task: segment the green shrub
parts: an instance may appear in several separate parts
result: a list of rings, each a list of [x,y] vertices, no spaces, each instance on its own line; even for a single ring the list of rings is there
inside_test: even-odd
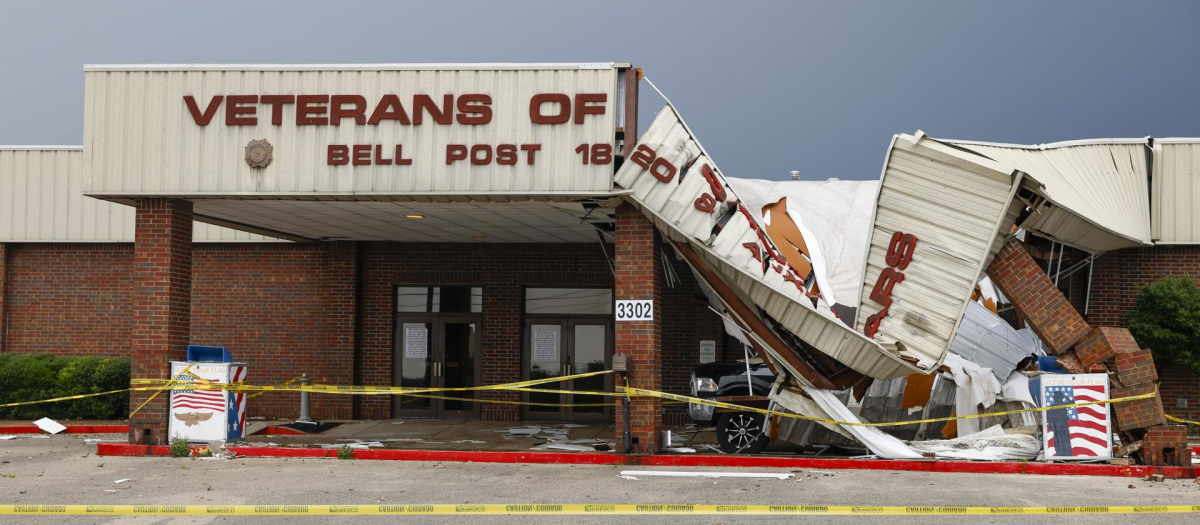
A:
[[[353,459],[354,450],[347,445],[344,445],[338,449],[338,459]]]
[[[1162,364],[1173,364],[1187,367],[1200,375],[1200,291],[1191,277],[1176,278],[1165,278],[1143,288],[1138,293],[1136,307],[1129,313],[1129,329],[1140,347],[1151,350],[1156,360]]]
[[[177,458],[182,457],[187,457],[191,456],[192,452],[190,445],[186,439],[179,437],[171,438],[170,445],[170,455]]]
[[[130,360],[126,358],[72,357],[47,354],[27,354],[5,353],[0,355],[0,405],[13,402],[30,401],[124,389],[129,388],[130,374]],[[126,419],[129,411],[129,392],[49,403],[0,408],[0,419],[32,420],[47,417],[64,420],[77,419],[97,419],[101,420]]]

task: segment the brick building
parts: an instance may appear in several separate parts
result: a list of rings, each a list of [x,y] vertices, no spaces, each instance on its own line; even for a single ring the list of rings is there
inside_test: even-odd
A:
[[[84,147],[15,147],[0,151],[0,352],[46,352],[75,355],[132,356],[134,378],[164,378],[168,361],[183,359],[186,344],[223,346],[251,368],[251,383],[275,385],[305,372],[323,384],[386,386],[478,386],[607,369],[615,352],[630,356],[632,386],[685,394],[703,342],[715,343],[717,360],[743,356],[688,264],[648,217],[623,199],[629,194],[612,180],[618,166],[632,157],[637,117],[637,71],[623,64],[536,64],[528,65],[348,66],[88,67]],[[507,420],[623,421],[613,406],[546,407],[597,402],[582,396],[483,391],[470,400],[434,400],[385,396],[314,395],[313,415],[318,418],[456,417]],[[1200,275],[1200,252],[1192,247],[1151,247],[1111,251],[1097,260],[1085,317],[1093,324],[1118,325],[1137,287],[1162,274]],[[658,426],[685,422],[684,406],[640,397],[632,405],[629,425],[641,451],[657,449]],[[1164,401],[1173,414],[1196,416],[1200,401],[1194,378],[1170,369],[1162,372]],[[130,423],[138,440],[163,439],[167,405],[159,399]],[[253,400],[249,415],[297,416],[296,394],[269,393]],[[614,320],[614,300],[653,300],[656,312],[650,320]],[[612,390],[612,376],[577,380],[567,388]],[[1075,305],[1078,273],[1062,285]],[[1169,233],[1182,243],[1193,234],[1175,223]],[[880,366],[897,367],[891,355]]]

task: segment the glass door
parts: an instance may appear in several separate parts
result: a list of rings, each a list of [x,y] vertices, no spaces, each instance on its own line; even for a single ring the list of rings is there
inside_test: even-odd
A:
[[[403,317],[398,319],[393,360],[393,385],[397,386],[419,388],[437,388],[436,367],[440,364],[436,360],[438,344],[438,319],[431,317]],[[435,417],[438,408],[433,399],[409,396],[393,396],[393,414],[399,417]]]
[[[567,372],[571,375],[608,370],[611,364],[612,348],[612,326],[610,321],[584,320],[573,320],[568,323],[570,331]],[[573,421],[607,421],[614,397],[596,396],[570,394],[566,411],[567,419]],[[612,374],[605,374],[568,381],[569,390],[578,391],[612,391]]]
[[[479,385],[479,376],[481,360],[480,351],[480,328],[482,324],[478,318],[470,317],[444,317],[439,320],[439,364],[435,368],[435,378],[440,387],[447,388],[474,387]],[[440,405],[437,417],[478,417],[480,413],[480,402],[449,398],[461,398],[478,399],[480,391],[444,392],[445,399],[437,400],[436,405]]]
[[[565,346],[563,338],[565,322],[561,320],[539,319],[526,322],[525,338],[526,344],[525,361],[528,365],[523,375],[525,380],[534,380],[564,376],[566,363]],[[529,405],[523,405],[523,420],[560,420],[566,417],[565,407],[560,406],[564,403],[562,395],[555,393],[524,393],[522,396]],[[564,389],[564,385],[560,383],[550,383],[542,385],[536,385],[530,388]]]

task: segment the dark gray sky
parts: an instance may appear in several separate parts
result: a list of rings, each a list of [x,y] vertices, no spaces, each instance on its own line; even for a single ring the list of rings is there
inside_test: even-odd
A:
[[[0,9],[0,144],[78,144],[82,142],[83,63],[591,62],[628,61],[640,67],[674,102],[725,173],[731,176],[782,179],[794,168],[808,178],[877,179],[890,136],[919,129],[938,137],[1030,143],[1097,137],[1200,136],[1200,2],[1003,1],[755,2],[556,1],[412,2],[63,2],[43,0],[35,2],[6,1]],[[644,129],[662,103],[644,83],[641,120]]]

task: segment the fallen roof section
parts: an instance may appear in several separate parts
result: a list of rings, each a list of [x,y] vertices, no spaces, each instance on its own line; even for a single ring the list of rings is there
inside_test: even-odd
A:
[[[726,286],[735,293],[722,295],[727,307],[741,300],[755,305],[760,312],[738,313],[741,322],[781,326],[812,347],[857,372],[877,378],[898,377],[921,371],[900,354],[880,345],[841,323],[829,308],[819,311],[807,296],[803,280],[783,259],[754,215],[738,199],[715,164],[709,158],[671,105],[667,104],[640,139],[633,153],[616,174],[615,182],[629,191],[628,199],[646,215],[686,255],[693,250],[699,257],[687,257],[692,267],[717,291]],[[751,329],[769,356],[805,386],[821,385],[804,369],[805,349],[769,340],[780,338],[769,329]]]
[[[1028,189],[1043,198],[1045,202],[1024,222],[1023,227],[1045,237],[1094,253],[1151,244],[1149,177],[1149,139],[1100,139],[1036,145],[1004,144],[938,139],[1033,176],[1041,185],[1027,185]]]

